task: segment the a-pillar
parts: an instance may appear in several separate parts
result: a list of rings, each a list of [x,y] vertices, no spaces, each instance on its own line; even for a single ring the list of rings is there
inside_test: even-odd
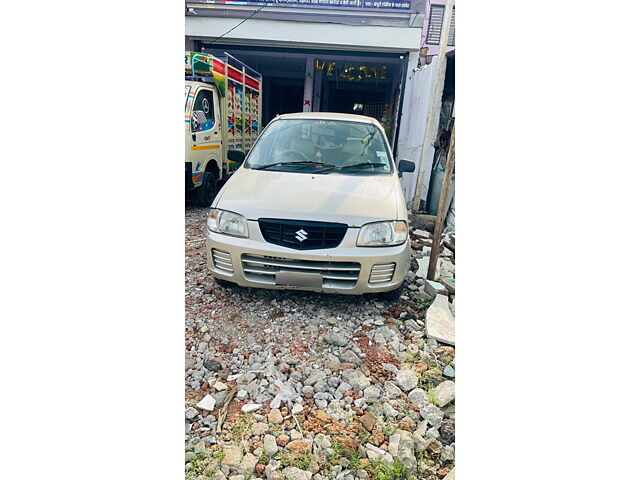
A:
[[[313,88],[314,66],[314,58],[311,56],[306,56],[306,64],[304,84],[303,105],[302,112],[312,112],[313,96]]]

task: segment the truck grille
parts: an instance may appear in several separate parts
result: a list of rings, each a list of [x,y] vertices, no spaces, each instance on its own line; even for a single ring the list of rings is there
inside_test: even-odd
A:
[[[372,267],[369,279],[369,284],[379,284],[391,282],[395,271],[396,263],[389,263],[387,264],[377,264]]]
[[[272,285],[276,285],[276,273],[281,272],[314,273],[322,274],[323,288],[340,288],[347,289],[355,287],[360,273],[360,264],[351,262],[326,262],[288,259],[279,257],[263,256],[242,254],[242,266],[244,275],[248,280]]]
[[[347,224],[320,222],[315,222],[292,220],[270,219],[259,219],[258,221],[261,232],[266,242],[282,246],[299,250],[336,248],[342,241],[348,228]]]
[[[212,256],[214,268],[221,271],[228,273],[233,273],[233,269],[232,258],[230,253],[222,251],[216,249],[212,249]]]

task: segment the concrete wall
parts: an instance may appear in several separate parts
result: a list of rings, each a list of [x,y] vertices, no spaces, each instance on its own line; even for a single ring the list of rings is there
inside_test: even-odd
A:
[[[426,6],[424,23],[422,31],[421,45],[423,45],[427,34],[429,21],[429,17],[431,5],[439,5],[446,6],[446,0],[426,0]],[[439,45],[428,44],[424,46],[428,48],[428,55],[435,55],[439,54],[440,50]],[[446,52],[453,50],[456,46],[447,46]]]
[[[430,100],[432,85],[436,69],[435,61],[414,72],[418,61],[418,53],[410,53],[405,89],[405,95],[398,139],[397,159],[406,159],[415,163],[417,170],[413,173],[404,173],[401,181],[407,202],[413,198],[424,141],[426,122]],[[431,151],[422,189],[422,198],[426,198],[427,189],[429,184],[431,166],[433,155],[433,149],[431,145]]]

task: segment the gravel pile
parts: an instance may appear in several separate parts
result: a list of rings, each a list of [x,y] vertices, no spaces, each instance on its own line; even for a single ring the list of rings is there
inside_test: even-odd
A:
[[[406,287],[399,302],[386,302],[374,296],[355,297],[298,292],[219,287],[207,271],[204,244],[207,209],[188,208],[186,212],[185,433],[185,470],[187,479],[226,479],[239,480],[265,478],[274,480],[371,479],[443,479],[453,470],[455,454],[455,348],[427,336],[425,314],[433,298],[425,293],[425,281],[415,275],[423,249],[431,240],[412,234],[414,258]],[[445,259],[441,267],[451,276],[454,263]]]

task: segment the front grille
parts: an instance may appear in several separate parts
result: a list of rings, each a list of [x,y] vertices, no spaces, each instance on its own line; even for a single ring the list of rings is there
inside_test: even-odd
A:
[[[378,284],[387,283],[391,281],[393,277],[395,270],[396,263],[389,263],[387,264],[377,264],[372,267],[369,279],[369,284]]]
[[[245,278],[251,281],[274,285],[276,284],[276,273],[281,272],[314,273],[321,273],[323,281],[323,288],[349,289],[355,287],[360,273],[360,264],[352,262],[328,262],[301,260],[295,260],[279,257],[263,256],[242,254],[242,266]]]
[[[258,221],[261,232],[266,242],[282,246],[299,250],[319,249],[336,248],[342,241],[348,228],[347,224],[336,223],[273,219],[259,219]]]
[[[231,254],[227,252],[221,251],[216,249],[212,249],[211,254],[212,252],[213,265],[216,270],[220,270],[227,273],[233,273],[233,267]]]

